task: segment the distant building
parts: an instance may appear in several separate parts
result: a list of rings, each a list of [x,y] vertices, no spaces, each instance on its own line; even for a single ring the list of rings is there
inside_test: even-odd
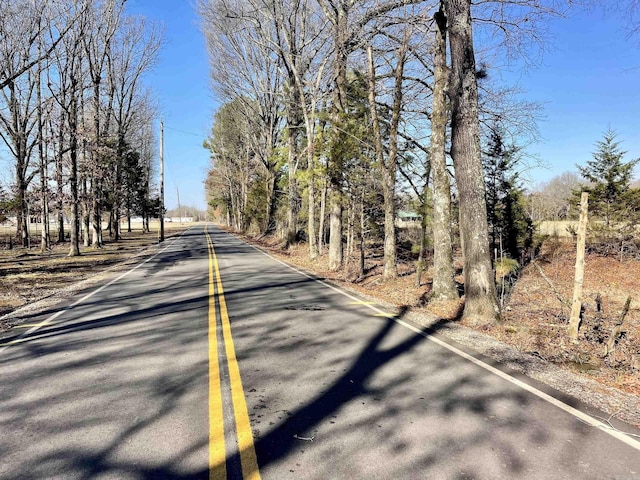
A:
[[[194,217],[165,217],[165,222],[176,223],[193,223],[194,221]]]
[[[400,210],[396,212],[396,226],[399,228],[406,228],[419,227],[421,226],[422,216],[414,212]]]

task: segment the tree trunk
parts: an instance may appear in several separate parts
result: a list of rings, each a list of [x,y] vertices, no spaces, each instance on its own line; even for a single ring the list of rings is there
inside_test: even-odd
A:
[[[71,108],[69,120],[70,134],[70,189],[72,206],[70,244],[69,256],[80,256],[79,241],[79,206],[78,183],[78,166],[77,157],[78,151],[77,130],[77,102],[74,97],[71,101]],[[79,90],[73,89],[71,94],[75,96]]]
[[[434,61],[435,65],[431,127],[431,145],[430,156],[434,185],[433,210],[434,275],[430,298],[436,300],[447,300],[457,298],[458,294],[454,279],[451,230],[451,198],[449,174],[447,170],[445,149],[447,116],[446,105],[447,70],[446,59],[446,18],[441,7],[434,17],[437,29],[434,47]]]
[[[27,139],[28,131],[26,127],[26,123],[22,117],[21,104],[19,99],[16,94],[16,86],[12,80],[7,86],[9,93],[9,102],[8,109],[10,113],[11,132],[10,134],[15,151],[15,177],[16,181],[18,210],[17,215],[16,235],[20,238],[21,244],[26,249],[30,244],[27,214],[28,207],[27,202],[27,189],[28,185],[27,176],[28,159],[27,144]],[[28,115],[26,111],[24,116]]]
[[[121,211],[120,208],[122,192],[122,171],[124,163],[123,156],[124,158],[124,149],[125,143],[124,134],[121,130],[118,134],[117,155],[116,154],[115,176],[114,198],[113,215],[114,219],[113,228],[113,238],[116,242],[121,239],[120,218]]]
[[[326,205],[327,189],[328,191],[326,176],[323,183],[322,195],[321,193],[320,210],[319,220],[320,222],[319,226],[319,230],[318,245],[319,253],[321,253],[325,244],[325,231],[326,209]]]
[[[347,211],[346,215],[347,221],[346,249],[347,260],[348,258],[349,260],[353,252],[354,236],[354,227],[355,213],[352,207],[352,202],[350,201],[347,206]]]
[[[339,192],[332,190],[330,194],[330,226],[329,249],[329,270],[334,271],[338,270],[342,267],[343,261],[342,224],[343,208]]]
[[[19,206],[19,211],[17,217],[17,231],[23,248],[29,248],[29,227],[28,210],[26,194],[26,188],[23,179],[19,179],[17,183],[17,202]]]
[[[359,231],[359,278],[363,278],[365,274],[365,225],[364,202],[364,189],[361,194],[359,205],[360,226]]]
[[[314,155],[312,144],[307,147],[308,151],[307,155],[308,159],[307,165],[308,171],[308,217],[307,226],[308,232],[309,254],[311,259],[315,259],[319,255],[318,246],[318,239],[316,229],[316,210],[315,206],[316,200],[315,188]]]
[[[86,175],[82,175],[82,189],[84,201],[83,202],[82,227],[83,244],[85,247],[89,247],[91,243],[90,235],[91,213],[90,206],[88,198],[88,185]],[[86,162],[86,156],[85,159]]]
[[[485,195],[485,188],[479,137],[478,96],[471,21],[470,0],[447,0],[447,14],[449,22],[449,41],[451,53],[451,88],[450,93],[452,109],[452,138],[451,153],[454,162],[456,181],[459,194],[460,216],[460,230],[464,256],[465,294],[465,306],[463,316],[477,324],[493,323],[501,318],[496,295],[495,282],[490,253]]]
[[[384,179],[383,190],[385,201],[385,234],[383,279],[392,279],[397,277],[395,215],[396,217],[395,196],[397,161],[398,133],[403,96],[403,81],[409,30],[406,30],[403,42],[398,50],[396,67],[394,73],[395,78],[394,95],[389,136],[388,158],[384,170]]]
[[[41,231],[41,245],[40,250],[42,254],[49,249],[50,245],[48,221],[49,212],[48,205],[48,176],[44,145],[44,127],[42,115],[42,108],[43,104],[41,87],[42,69],[41,65],[38,66],[37,81],[37,117],[38,139],[38,150],[39,168],[40,182],[42,230]],[[41,44],[39,41],[38,46],[38,56],[41,52]]]
[[[333,95],[333,106],[332,119],[334,131],[334,141],[340,142],[344,134],[339,129],[343,116],[346,112],[347,106],[346,86],[347,82],[347,65],[349,48],[347,44],[349,35],[348,31],[347,6],[344,2],[338,2],[336,11],[335,32],[335,67],[336,71],[335,84]],[[335,271],[341,268],[343,263],[342,224],[343,199],[342,188],[342,167],[343,161],[339,148],[333,148],[329,160],[329,178],[331,183],[330,208],[329,270]]]
[[[285,241],[287,248],[296,241],[298,216],[298,187],[296,173],[298,160],[297,133],[293,133],[295,129],[289,128],[288,131],[289,150],[288,167],[288,178],[289,182],[288,189],[287,229]]]
[[[421,221],[420,238],[419,256],[417,261],[416,274],[416,288],[421,286],[422,273],[423,274],[425,265],[426,243],[426,227],[427,227],[425,214],[423,213],[423,217]],[[426,214],[426,209],[422,209],[425,210]]]
[[[101,79],[98,74],[93,78],[94,92],[94,128],[95,142],[93,154],[93,164],[91,170],[91,187],[92,192],[91,199],[91,225],[92,239],[91,244],[92,248],[102,248],[102,233],[100,200],[101,196],[101,180],[99,179],[101,138],[100,115],[100,83]]]
[[[587,223],[588,201],[588,193],[583,192],[581,196],[581,204],[578,233],[574,283],[574,290],[569,325],[569,334],[570,338],[573,342],[577,342],[581,316],[582,297],[584,273],[585,255],[585,243]]]
[[[297,234],[298,210],[298,192],[297,171],[299,160],[299,144],[301,116],[300,113],[300,96],[295,84],[295,79],[290,74],[289,85],[291,92],[288,98],[289,104],[287,110],[287,139],[289,147],[288,158],[288,189],[287,228],[285,242],[287,247],[296,241]]]
[[[59,149],[56,161],[56,179],[57,189],[56,193],[57,195],[58,231],[58,237],[57,242],[62,244],[65,240],[64,225],[63,198],[63,140],[64,136],[63,129],[60,127],[59,140]]]

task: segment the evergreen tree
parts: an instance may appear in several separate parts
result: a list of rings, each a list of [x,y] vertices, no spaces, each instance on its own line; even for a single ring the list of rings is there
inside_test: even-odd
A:
[[[573,192],[574,203],[578,203],[581,191],[589,192],[589,213],[604,220],[606,227],[610,227],[612,221],[620,221],[622,215],[628,210],[627,199],[631,200],[632,196],[629,192],[634,167],[640,159],[636,159],[628,162],[623,161],[626,151],[621,150],[620,142],[616,141],[617,134],[612,130],[608,130],[605,134],[603,140],[596,142],[597,149],[593,154],[593,159],[588,161],[585,166],[578,166],[581,176],[590,183],[581,185],[579,189]]]
[[[517,167],[520,160],[520,148],[514,145],[505,146],[502,133],[498,129],[494,129],[491,134],[488,145],[483,157],[483,164],[485,173],[487,212],[492,250],[498,249],[501,255],[505,253],[513,259],[519,259],[522,248],[527,247],[527,242],[532,230],[532,222],[524,206],[524,194],[520,182]]]
[[[7,218],[7,214],[10,209],[10,205],[9,198],[6,192],[0,183],[0,223],[5,222]]]

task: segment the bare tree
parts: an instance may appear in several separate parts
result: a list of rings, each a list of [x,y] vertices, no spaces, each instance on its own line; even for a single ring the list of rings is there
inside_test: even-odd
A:
[[[331,26],[333,49],[333,97],[332,106],[333,144],[341,144],[344,140],[344,133],[340,127],[343,118],[347,113],[347,70],[350,55],[365,37],[366,28],[375,20],[388,13],[410,4],[422,3],[422,0],[387,1],[373,4],[360,0],[317,0]],[[330,195],[330,228],[329,251],[329,269],[338,270],[343,264],[342,226],[343,199],[342,190],[342,161],[339,148],[332,148],[329,161],[328,170],[331,190]]]
[[[101,100],[102,91],[101,86],[107,60],[110,56],[111,44],[118,28],[124,6],[125,0],[104,0],[95,5],[88,13],[87,27],[92,34],[83,36],[83,47],[92,88],[93,139],[90,147],[91,163],[89,167],[89,175],[91,183],[91,229],[92,237],[91,244],[93,248],[100,248],[102,244],[102,225],[101,214],[102,184],[105,166],[103,165],[102,154],[103,136],[108,132],[101,130],[102,105]]]
[[[447,19],[442,1],[439,9],[434,16],[435,24],[434,61],[435,67],[434,71],[433,102],[431,121],[431,146],[430,155],[434,186],[433,201],[433,233],[434,255],[434,275],[431,294],[431,298],[436,300],[457,298],[458,294],[454,280],[454,273],[452,251],[451,224],[451,193],[449,175],[446,163],[446,136],[447,114],[446,102],[447,78],[448,74],[446,60]]]
[[[325,32],[326,22],[317,9],[317,2],[310,0],[290,0],[285,2],[269,0],[262,3],[268,6],[274,28],[274,47],[282,59],[282,63],[286,73],[288,94],[285,101],[289,114],[287,120],[290,146],[288,171],[289,175],[288,236],[288,243],[295,234],[297,219],[297,181],[296,174],[300,157],[300,144],[298,140],[300,125],[303,120],[306,136],[306,151],[308,183],[308,241],[311,259],[318,255],[315,221],[315,146],[316,108],[320,98],[325,64],[327,60],[325,48],[327,41]],[[265,40],[269,41],[269,36],[265,36]]]
[[[211,64],[213,89],[226,101],[239,100],[246,103],[246,108],[240,110],[248,115],[247,120],[252,126],[248,131],[252,136],[253,152],[263,165],[267,197],[264,208],[266,220],[262,226],[264,232],[274,227],[276,188],[279,173],[274,152],[279,140],[282,118],[279,99],[282,94],[282,87],[285,80],[280,67],[281,57],[262,36],[263,30],[254,15],[253,6],[244,0],[198,0],[198,11],[202,20],[201,27],[205,36]]]
[[[117,32],[106,60],[108,76],[108,80],[114,93],[114,102],[113,117],[116,139],[116,156],[112,181],[114,198],[111,214],[111,222],[114,240],[120,240],[120,218],[122,205],[126,194],[123,190],[122,178],[124,165],[124,158],[128,151],[127,137],[139,113],[137,108],[145,103],[146,93],[142,86],[142,77],[155,63],[161,44],[162,35],[158,26],[139,17],[124,17]]]
[[[10,62],[10,69],[0,61],[0,89],[3,89],[16,81],[39,63],[49,58],[59,44],[75,25],[83,13],[83,7],[77,8],[63,2],[61,10],[55,2],[47,0],[0,0],[0,10],[3,14],[0,18],[0,36],[3,40],[3,47],[8,51],[29,51],[30,55],[20,55]],[[40,21],[50,8],[57,12],[68,22],[56,26],[54,30],[50,29],[50,24]],[[41,39],[47,35],[48,42],[44,45]],[[67,11],[75,11],[74,15],[69,16]],[[83,1],[83,6],[87,4]]]
[[[396,255],[395,208],[396,197],[395,192],[398,157],[398,132],[402,107],[404,72],[409,39],[411,34],[411,28],[407,26],[396,55],[396,63],[392,73],[394,82],[390,124],[389,128],[388,153],[385,159],[381,129],[379,123],[376,95],[376,75],[373,58],[373,49],[368,47],[369,79],[369,102],[374,134],[375,149],[378,164],[382,172],[382,182],[384,197],[384,258],[383,279],[392,279],[397,277]]]
[[[3,13],[0,30],[3,40],[0,44],[0,106],[0,137],[7,147],[14,159],[14,165],[17,211],[17,233],[24,247],[29,246],[27,191],[29,185],[37,173],[31,162],[31,155],[37,143],[38,82],[39,73],[30,71],[31,59],[37,54],[40,36],[40,25],[43,11],[31,2],[21,1],[6,6],[7,15]]]
[[[500,318],[500,312],[496,296],[494,276],[489,248],[489,243],[484,180],[481,159],[478,114],[478,98],[470,0],[447,0],[445,10],[449,24],[448,28],[451,57],[451,77],[450,94],[452,113],[452,127],[451,154],[454,162],[456,181],[460,203],[460,231],[464,254],[465,300],[464,316],[477,324],[494,322]]]

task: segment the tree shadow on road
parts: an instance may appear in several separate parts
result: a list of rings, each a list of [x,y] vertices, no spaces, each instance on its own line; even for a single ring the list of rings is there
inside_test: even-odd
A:
[[[275,264],[257,271],[250,247],[214,236],[220,260],[234,252],[247,256],[246,266],[221,267],[236,349],[262,478],[279,479],[285,474],[300,478],[558,478],[598,478],[598,470],[587,466],[597,450],[594,429],[552,411],[549,418],[541,418],[542,402],[428,340],[428,336],[440,332],[447,322],[439,322],[415,332],[400,325],[407,310],[403,308],[392,318],[377,317],[332,290]],[[184,274],[167,290],[159,287],[113,299],[124,311],[99,313],[104,304],[95,297],[88,305],[91,318],[73,317],[61,324],[45,328],[21,347],[0,357],[0,479],[33,478],[204,479],[209,478],[208,462],[207,317],[208,293],[201,277]],[[605,468],[610,476],[625,477],[624,448],[608,453]],[[238,451],[228,450],[229,478],[240,478],[232,467],[239,464]],[[172,264],[188,258],[175,252]],[[165,436],[152,434],[160,425]],[[203,249],[191,255],[205,256]],[[575,449],[576,438],[583,443]]]

